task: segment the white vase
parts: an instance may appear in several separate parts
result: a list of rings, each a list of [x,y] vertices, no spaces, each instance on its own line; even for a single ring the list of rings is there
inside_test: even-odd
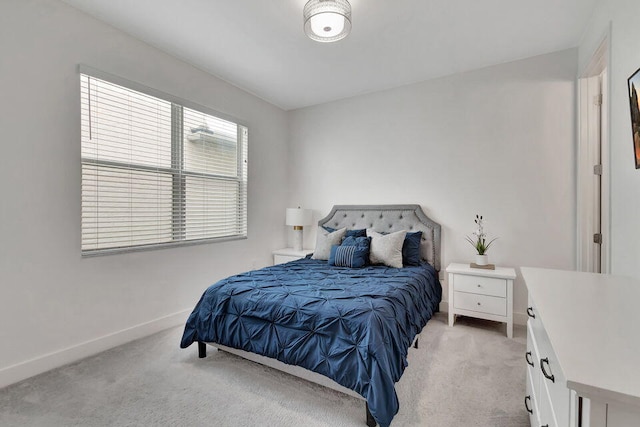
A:
[[[488,265],[488,255],[480,255],[476,254],[476,264],[482,266]]]

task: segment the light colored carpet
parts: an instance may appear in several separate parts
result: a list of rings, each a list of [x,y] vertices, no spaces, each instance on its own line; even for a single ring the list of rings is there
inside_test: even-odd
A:
[[[185,350],[178,348],[182,328],[174,328],[0,390],[0,426],[301,426],[310,427],[365,426],[365,409],[362,401],[211,348],[207,359],[198,359],[196,344]],[[504,326],[493,322],[461,318],[453,329],[447,326],[445,314],[440,313],[431,320],[421,334],[420,348],[410,350],[409,365],[396,387],[401,406],[392,426],[451,427],[511,427],[528,426],[528,417],[523,405],[525,386],[525,328],[516,326],[513,341],[504,336]]]

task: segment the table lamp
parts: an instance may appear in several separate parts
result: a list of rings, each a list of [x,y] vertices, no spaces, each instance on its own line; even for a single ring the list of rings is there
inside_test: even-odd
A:
[[[312,224],[312,210],[308,209],[297,208],[286,208],[286,226],[293,226],[294,232],[294,243],[293,248],[297,251],[301,251],[303,246],[303,226]]]

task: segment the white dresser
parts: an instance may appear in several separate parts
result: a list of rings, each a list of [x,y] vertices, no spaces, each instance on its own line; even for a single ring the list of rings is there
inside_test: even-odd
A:
[[[452,263],[447,267],[449,291],[448,295],[449,311],[449,327],[454,325],[456,314],[507,323],[507,336],[512,339],[513,331],[513,284],[516,274],[514,268],[504,268],[498,267],[494,270],[472,268],[467,264],[460,264]]]
[[[640,280],[604,275],[523,267],[521,271],[529,293],[526,360],[527,366],[526,392],[524,403],[530,417],[532,427],[640,427],[640,311],[637,306],[640,299]]]

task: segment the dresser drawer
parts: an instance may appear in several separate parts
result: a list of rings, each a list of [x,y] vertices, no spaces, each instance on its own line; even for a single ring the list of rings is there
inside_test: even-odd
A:
[[[459,291],[506,298],[506,280],[497,278],[483,277],[477,276],[456,274],[454,277],[454,290]]]
[[[564,378],[557,360],[554,354],[541,350],[540,355],[541,359],[540,364],[541,373],[540,380],[540,391],[541,395],[547,394],[548,398],[551,403],[551,410],[552,418],[558,426],[562,426],[569,425],[570,405],[571,394],[566,385],[566,381]],[[543,368],[545,372],[553,377],[553,382],[542,373]]]
[[[506,299],[498,297],[482,295],[464,292],[454,291],[454,308],[459,309],[502,316],[506,316],[507,309],[506,304]]]
[[[537,399],[539,399],[540,381],[541,372],[539,367],[540,363],[540,357],[538,347],[534,337],[531,323],[528,322],[527,327],[527,346],[525,356],[527,367],[528,377],[530,377],[533,392]]]
[[[530,295],[529,294],[528,301],[527,310],[526,310],[528,318],[528,323],[531,327],[536,335],[541,333],[539,332],[544,330],[537,307]]]
[[[539,392],[538,390],[541,422],[543,426],[548,422],[550,427],[554,425],[561,426],[569,425],[571,396],[570,390],[567,387],[565,378],[545,330],[540,319],[538,318],[529,324],[528,332],[531,336],[532,343],[534,347],[534,352],[538,352],[536,367],[539,378]],[[544,405],[544,401],[548,401],[550,405]]]
[[[530,374],[528,371],[526,381],[526,389],[525,400],[524,404],[529,416],[530,421],[530,425],[535,427],[540,426],[540,417],[538,403],[537,398]]]
[[[559,424],[554,414],[553,406],[555,403],[551,399],[545,388],[546,387],[542,387],[542,392],[539,401],[539,418],[537,426],[552,427],[560,427],[569,426],[568,420],[566,424]]]

